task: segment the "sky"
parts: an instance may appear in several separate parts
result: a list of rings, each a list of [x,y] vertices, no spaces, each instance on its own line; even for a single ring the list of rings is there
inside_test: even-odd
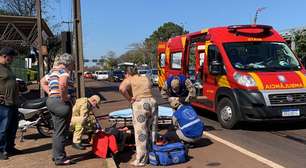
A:
[[[305,10],[306,4],[306,0],[215,0],[211,1],[205,0],[81,0],[82,24],[84,52],[85,59],[97,59],[104,55],[109,51],[113,51],[119,56],[128,50],[130,44],[141,42],[152,34],[159,27],[167,22],[173,22],[183,27],[190,32],[194,32],[205,28],[241,24],[248,24],[252,23],[257,8],[265,7],[266,9],[259,13],[257,21],[258,24],[268,24],[281,31],[291,28],[302,27],[306,27],[306,15]],[[54,9],[54,13],[56,22],[68,21],[72,19],[71,0],[57,0]],[[60,30],[67,30],[67,24],[63,24]]]

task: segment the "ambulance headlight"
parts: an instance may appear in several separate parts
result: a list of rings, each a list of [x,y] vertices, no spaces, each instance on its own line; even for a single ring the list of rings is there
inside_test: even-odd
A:
[[[236,72],[234,75],[234,78],[237,83],[243,86],[248,87],[255,87],[256,85],[256,83],[252,76],[244,74],[241,74]]]

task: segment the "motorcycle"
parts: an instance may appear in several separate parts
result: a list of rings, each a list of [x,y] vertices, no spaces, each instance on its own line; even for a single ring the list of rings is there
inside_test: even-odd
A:
[[[19,122],[18,127],[21,131],[21,137],[20,142],[24,141],[24,134],[27,130],[28,128],[32,127],[36,127],[38,133],[44,137],[49,137],[52,135],[53,131],[53,124],[52,120],[51,115],[46,106],[46,98],[39,98],[41,99],[27,100],[20,104],[18,109],[19,113]]]

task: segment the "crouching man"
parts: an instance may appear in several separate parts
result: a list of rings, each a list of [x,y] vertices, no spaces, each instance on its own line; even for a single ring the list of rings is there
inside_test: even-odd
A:
[[[179,99],[180,103],[187,104],[189,104],[191,99],[195,97],[196,96],[196,92],[195,88],[190,80],[185,77],[185,76],[181,74],[177,76],[174,75],[169,77],[164,84],[161,90],[161,94],[163,98],[169,98],[168,100],[170,104],[171,105],[171,101],[176,99],[177,98]],[[173,109],[175,109],[175,108],[171,106]]]
[[[89,98],[81,98],[77,99],[72,111],[71,128],[73,131],[73,142],[72,146],[77,149],[80,150],[84,150],[85,148],[83,144],[81,142],[82,135],[86,132],[94,132],[96,127],[96,120],[92,110],[95,108],[99,108],[98,105],[100,102],[100,98],[98,95],[94,95]]]
[[[203,123],[198,116],[195,110],[189,105],[181,105],[178,98],[172,98],[170,105],[176,109],[176,110],[173,114],[173,123],[176,130],[176,134],[179,139],[184,142],[188,144],[191,144],[195,142],[201,138],[204,130],[204,125]]]

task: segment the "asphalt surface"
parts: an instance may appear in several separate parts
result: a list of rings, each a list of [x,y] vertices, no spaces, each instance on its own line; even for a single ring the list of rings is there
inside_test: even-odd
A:
[[[206,126],[206,131],[221,138],[261,156],[281,165],[285,167],[296,168],[302,168],[306,167],[306,122],[275,122],[271,123],[267,122],[251,123],[241,123],[237,129],[233,130],[224,129],[220,125],[217,120],[216,114],[205,110],[197,109],[198,114],[200,115]],[[157,99],[158,103],[161,105],[167,106],[167,102],[160,97],[159,91],[157,87],[153,87],[154,95]],[[117,89],[119,84],[117,83],[110,83],[103,80],[103,85],[109,85],[109,90]]]
[[[234,130],[228,130],[221,128],[214,113],[209,112],[197,109],[198,115],[199,113],[206,126],[206,132],[218,137],[229,142],[285,167],[292,168],[302,168],[306,167],[306,146],[305,142],[306,136],[306,123],[242,123],[239,128]],[[186,163],[177,165],[169,166],[176,168],[203,168],[207,167],[228,168],[246,167],[251,168],[259,168],[272,167],[267,165],[216,140],[204,135],[199,144],[194,148],[189,151],[190,160]],[[33,128],[26,132],[25,142],[20,143],[17,139],[16,143],[17,148],[23,150],[25,154],[10,157],[8,161],[0,161],[0,168],[11,168],[55,167],[51,159],[51,138],[43,138],[37,134],[36,128]],[[119,94],[118,89],[119,83],[115,83],[104,81],[96,81],[91,80],[86,81],[87,91],[87,95],[94,94],[100,94],[103,98],[103,102],[100,109],[96,111],[96,115],[104,115],[116,110],[129,108],[128,102]],[[77,164],[69,167],[81,168],[86,167],[109,167],[102,159],[93,157],[89,154],[91,149],[89,148],[85,151],[79,151],[72,148],[69,144],[66,148],[67,155],[77,160]],[[125,151],[119,155],[119,167],[132,167],[128,164],[135,156],[135,149],[132,148]],[[160,105],[167,106],[167,102],[161,98],[157,87],[153,87],[154,95]],[[101,125],[106,126],[107,122]],[[17,136],[20,137],[20,131]]]

